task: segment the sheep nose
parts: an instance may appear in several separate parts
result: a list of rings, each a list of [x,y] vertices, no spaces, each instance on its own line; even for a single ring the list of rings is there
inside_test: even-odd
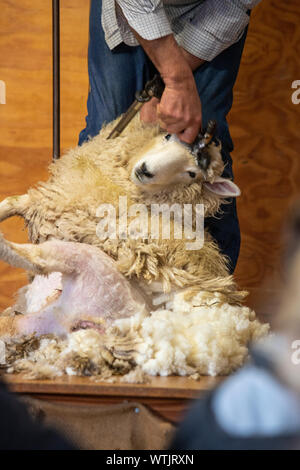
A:
[[[150,172],[149,172],[145,162],[143,162],[141,166],[135,170],[135,174],[138,179],[139,179],[144,176],[148,178],[152,178],[155,176]]]

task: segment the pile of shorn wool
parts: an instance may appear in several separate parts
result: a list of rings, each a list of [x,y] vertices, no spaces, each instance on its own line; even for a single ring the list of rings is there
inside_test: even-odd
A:
[[[226,375],[239,367],[247,360],[249,343],[267,335],[269,328],[268,324],[262,324],[255,318],[255,314],[250,308],[227,304],[220,293],[200,292],[191,299],[185,300],[183,294],[178,293],[166,304],[166,308],[153,311],[150,316],[137,314],[129,318],[116,320],[105,335],[93,329],[84,329],[70,333],[64,338],[52,335],[33,336],[2,340],[0,350],[0,360],[9,373],[24,373],[29,378],[51,378],[65,374],[97,377],[101,380],[114,380],[114,376],[123,375],[122,381],[133,382],[145,381],[147,375],[176,375],[197,377],[201,375]]]

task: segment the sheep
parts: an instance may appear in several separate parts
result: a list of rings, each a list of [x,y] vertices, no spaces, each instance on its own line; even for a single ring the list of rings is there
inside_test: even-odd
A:
[[[191,287],[227,293],[229,300],[241,300],[246,294],[237,291],[234,281],[228,274],[227,260],[221,253],[209,234],[205,231],[205,242],[202,249],[186,251],[185,247],[186,239],[152,239],[112,238],[100,239],[96,229],[101,218],[97,216],[97,209],[100,204],[110,204],[117,208],[120,197],[126,196],[129,207],[134,204],[144,204],[148,208],[153,204],[190,204],[195,212],[195,204],[204,204],[204,217],[216,215],[225,197],[237,197],[240,192],[237,186],[231,181],[221,177],[224,167],[219,146],[212,142],[209,148],[211,162],[206,172],[200,169],[188,148],[173,140],[166,141],[158,127],[144,127],[138,118],[131,123],[123,134],[114,140],[106,140],[114,123],[108,125],[92,140],[70,151],[57,162],[50,166],[51,179],[29,190],[25,195],[10,197],[0,203],[0,221],[15,215],[23,217],[28,228],[30,241],[34,243],[41,243],[52,238],[66,241],[81,242],[97,246],[115,260],[121,273],[128,278],[136,278],[143,288],[155,282],[161,283],[161,292],[168,292],[173,288]],[[151,178],[141,168],[150,172]]]
[[[240,305],[246,293],[237,289],[233,277],[229,275],[227,260],[206,230],[202,249],[186,249],[190,240],[188,231],[180,238],[175,237],[178,221],[174,214],[169,238],[164,238],[158,213],[152,214],[153,205],[189,205],[193,215],[190,229],[195,230],[198,206],[202,206],[204,217],[218,215],[222,203],[229,197],[237,197],[241,192],[234,182],[221,177],[224,168],[219,142],[212,142],[208,148],[209,166],[204,169],[199,166],[189,147],[180,143],[174,136],[167,139],[158,127],[145,127],[137,117],[120,137],[113,140],[106,140],[115,122],[108,125],[92,140],[70,151],[50,167],[51,176],[47,182],[40,183],[23,195],[8,198],[0,203],[0,221],[15,215],[23,217],[28,228],[31,244],[19,245],[0,238],[0,259],[35,274],[33,282],[19,293],[17,303],[0,318],[0,335],[14,337],[5,346],[11,351],[15,335],[28,335],[19,340],[26,348],[27,360],[10,353],[11,371],[28,370],[35,378],[63,374],[107,374],[107,370],[130,372],[134,363],[137,371],[154,375],[206,373],[213,375],[230,372],[243,363],[247,355],[247,342],[268,332],[268,326],[257,322],[254,311]],[[125,215],[119,203],[125,197],[129,212],[137,205],[146,208],[145,222],[158,223],[158,236],[154,237],[152,233],[129,237],[121,223]],[[99,235],[99,226],[103,221],[102,205],[113,207],[121,228],[112,237]],[[109,277],[118,281],[121,287],[110,291],[106,304],[101,298],[107,289],[103,280]],[[40,335],[39,348],[27,349],[32,343],[30,334]],[[90,289],[94,293],[87,297],[85,293]],[[117,298],[122,294],[125,305]],[[24,314],[15,317],[14,311]]]

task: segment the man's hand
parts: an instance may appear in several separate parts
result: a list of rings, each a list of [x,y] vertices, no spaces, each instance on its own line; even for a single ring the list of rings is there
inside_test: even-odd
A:
[[[177,134],[180,139],[187,143],[192,143],[195,139],[201,127],[201,102],[193,79],[188,81],[180,83],[167,83],[160,102],[157,98],[153,98],[141,108],[141,120],[148,123],[154,123],[158,121],[161,127],[170,133]]]
[[[167,82],[162,98],[160,102],[157,98],[153,98],[141,108],[141,120],[148,123],[154,123],[158,121],[161,127],[171,133],[177,134],[181,140],[188,143],[192,143],[195,139],[201,126],[201,103],[196,88],[194,80],[178,83]]]
[[[164,117],[160,115],[158,117],[158,107],[160,103],[157,98],[152,98],[149,102],[145,103],[141,110],[141,121],[148,123],[156,123],[159,119],[161,122],[161,126],[170,132],[172,131],[166,127],[166,122],[164,123]],[[188,103],[189,103],[194,90],[187,98],[184,98],[185,109],[189,110],[193,107],[196,112],[196,117],[194,123],[196,126],[198,134],[201,124],[201,102],[196,89],[197,95],[189,107]],[[180,92],[176,82],[169,84],[168,90],[165,90],[164,97],[169,107],[169,97],[172,102],[177,91],[180,95],[179,100],[185,95],[188,88],[188,84],[184,88],[183,93]],[[185,50],[180,48],[182,54],[192,71],[196,70],[199,66],[203,65],[205,61],[196,57]],[[179,134],[180,139],[191,144],[195,138],[193,138],[193,131],[191,136],[187,134],[188,130],[188,125],[184,125],[184,131]],[[160,105],[159,112],[164,114],[164,110]],[[191,84],[192,88],[196,88],[194,80]],[[182,113],[180,113],[179,123],[181,120]],[[177,111],[179,111],[178,102],[177,103]],[[174,88],[175,94],[172,90]],[[200,118],[200,122],[198,123],[199,118]],[[176,100],[175,105],[176,107]]]
[[[140,113],[141,120],[146,123],[150,123],[154,124],[158,121],[157,112],[157,107],[159,103],[159,101],[157,98],[153,97],[150,101],[146,102],[142,107]]]
[[[200,99],[198,94],[193,76],[191,78],[183,80],[179,82],[166,79],[165,84],[166,86],[160,102],[157,107],[157,114],[158,120],[162,128],[165,128],[170,133],[177,134],[181,140],[188,143],[192,143],[197,136],[202,123],[201,104]]]

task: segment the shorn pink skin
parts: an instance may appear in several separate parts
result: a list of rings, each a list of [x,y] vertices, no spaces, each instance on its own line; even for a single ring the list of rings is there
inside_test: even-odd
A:
[[[36,276],[27,289],[23,315],[15,317],[15,325],[18,333],[25,334],[35,333],[39,335],[52,333],[60,336],[76,329],[93,327],[103,332],[114,320],[131,316],[138,312],[148,312],[143,297],[118,270],[115,262],[98,248],[81,243],[64,242],[57,240],[52,240],[38,245],[20,245],[28,252],[38,248],[38,264],[44,265],[51,274],[47,276]]]

